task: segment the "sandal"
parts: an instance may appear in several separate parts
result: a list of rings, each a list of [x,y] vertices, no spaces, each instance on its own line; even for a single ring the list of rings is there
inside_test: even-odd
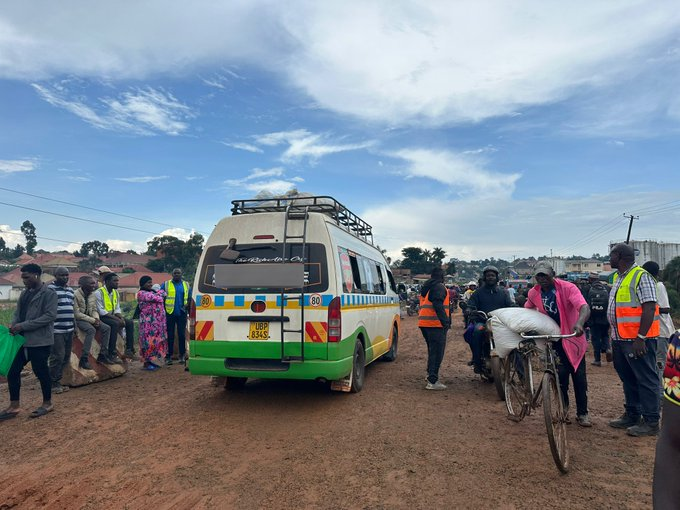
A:
[[[37,418],[43,416],[47,414],[53,410],[53,407],[46,408],[42,406],[34,410],[29,416],[31,418]]]
[[[0,414],[0,421],[3,421],[11,419],[16,417],[19,413],[19,411],[14,412],[7,410],[3,410]]]

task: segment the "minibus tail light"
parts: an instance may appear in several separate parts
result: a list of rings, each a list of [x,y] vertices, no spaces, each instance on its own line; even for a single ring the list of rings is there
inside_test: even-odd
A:
[[[341,300],[339,296],[332,299],[328,307],[328,342],[340,342],[341,338]]]
[[[196,334],[196,308],[194,300],[190,298],[189,303],[189,317],[188,324],[189,340],[195,340]]]

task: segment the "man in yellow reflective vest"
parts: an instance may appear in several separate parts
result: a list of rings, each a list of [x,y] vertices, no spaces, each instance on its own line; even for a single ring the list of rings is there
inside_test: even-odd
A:
[[[166,292],[165,305],[168,339],[168,350],[166,360],[167,365],[172,364],[172,359],[175,337],[175,328],[177,329],[178,347],[180,364],[185,364],[186,346],[186,332],[188,308],[191,293],[189,285],[182,279],[183,273],[179,267],[172,270],[172,279],[163,283],[161,287]]]
[[[443,390],[447,387],[439,381],[439,371],[445,351],[447,331],[451,326],[449,300],[449,294],[444,284],[444,271],[440,268],[434,268],[431,273],[431,278],[423,285],[420,294],[419,326],[427,345],[428,352],[427,371],[427,383],[425,390]]]
[[[120,297],[118,292],[119,278],[116,273],[111,272],[106,274],[103,280],[103,286],[96,290],[96,296],[97,310],[101,321],[110,327],[110,336],[108,352],[109,358],[116,363],[120,363],[121,361],[117,354],[117,350],[116,345],[119,332],[122,332],[125,338],[125,349],[124,354],[127,358],[132,360],[136,358],[134,350],[134,325],[132,320],[124,318],[120,305]]]
[[[660,413],[659,382],[656,361],[656,349],[660,328],[656,289],[656,283],[651,275],[635,263],[635,252],[631,245],[617,244],[611,249],[610,256],[611,267],[618,270],[610,296],[607,315],[610,326],[614,366],[623,384],[625,403],[625,412],[620,418],[609,423],[611,427],[627,430],[630,436],[652,436],[658,434]]]

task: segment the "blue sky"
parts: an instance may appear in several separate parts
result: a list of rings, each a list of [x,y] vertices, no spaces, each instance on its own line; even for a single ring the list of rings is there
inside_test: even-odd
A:
[[[118,249],[144,250],[148,239],[162,232],[185,237],[192,229],[206,234],[229,210],[231,200],[253,197],[262,190],[280,194],[293,187],[308,193],[334,196],[374,226],[375,239],[395,259],[403,246],[443,247],[451,257],[474,258],[605,253],[609,242],[626,236],[624,213],[639,213],[632,237],[680,243],[680,143],[680,10],[673,1],[569,2],[369,2],[255,1],[241,2],[119,1],[94,6],[90,1],[5,1],[0,10],[0,235],[10,242],[24,242],[18,227],[27,218],[36,226],[40,248],[57,249],[96,239]],[[29,210],[25,207],[117,225],[113,227]],[[16,191],[100,209],[96,211],[22,194]]]

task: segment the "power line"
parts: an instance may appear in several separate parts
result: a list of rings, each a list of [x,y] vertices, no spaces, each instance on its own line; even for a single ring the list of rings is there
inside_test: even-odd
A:
[[[158,232],[153,232],[115,224],[68,215],[24,206],[3,202],[0,201],[0,205],[4,205],[37,212],[76,220],[86,222],[129,230],[149,234],[156,236]]]
[[[620,223],[623,222],[623,217],[617,216],[597,228],[576,242],[559,249],[555,252],[566,254],[567,250],[572,250],[577,247],[587,244],[617,228]]]
[[[109,211],[61,200],[11,189],[0,186],[0,190],[6,191],[31,197],[71,206],[112,215],[114,215],[135,220],[173,228],[178,228],[174,225],[165,223],[129,215],[123,214],[119,212]],[[187,230],[193,230],[192,228]]]
[[[37,239],[46,240],[65,243],[73,244],[82,245],[83,243],[52,238],[40,236],[35,235]],[[10,231],[4,230],[0,230],[0,234],[3,234],[22,235],[22,234]]]

